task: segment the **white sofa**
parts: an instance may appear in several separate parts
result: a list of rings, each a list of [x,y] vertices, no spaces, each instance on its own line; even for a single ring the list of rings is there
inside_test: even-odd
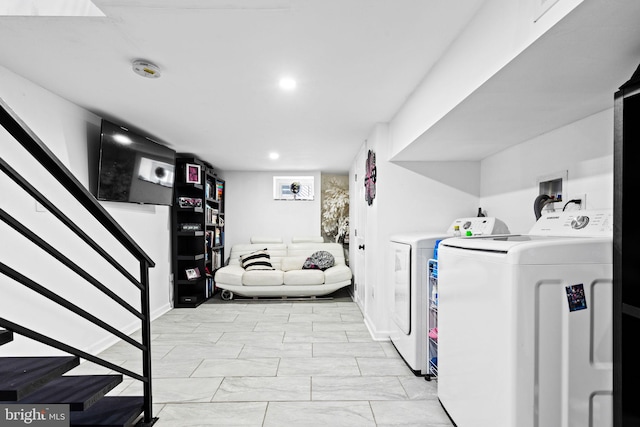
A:
[[[291,244],[284,244],[280,238],[264,238],[254,237],[249,244],[237,244],[232,247],[228,263],[216,271],[214,277],[215,286],[221,290],[221,299],[230,300],[236,295],[246,297],[310,297],[328,295],[352,283],[352,270],[346,265],[343,245],[336,243],[324,243],[321,237],[309,237],[293,238]],[[265,249],[269,256],[273,270],[246,270],[242,267],[241,256]],[[334,265],[324,270],[316,269],[302,269],[303,265],[309,256],[319,251],[326,251],[333,255]]]

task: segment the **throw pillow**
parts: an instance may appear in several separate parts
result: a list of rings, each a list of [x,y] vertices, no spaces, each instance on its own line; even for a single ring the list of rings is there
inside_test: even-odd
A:
[[[253,270],[274,270],[270,260],[270,256],[265,248],[264,249],[247,254],[240,257],[241,264],[244,269],[248,271]]]
[[[335,265],[335,261],[334,256],[330,252],[324,251],[317,251],[307,258],[303,265],[302,269],[316,269],[325,270]]]

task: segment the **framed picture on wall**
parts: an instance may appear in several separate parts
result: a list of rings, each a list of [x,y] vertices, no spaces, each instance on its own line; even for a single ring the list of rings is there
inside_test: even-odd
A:
[[[186,183],[201,184],[201,169],[200,165],[194,164],[186,164],[185,176],[186,178]]]

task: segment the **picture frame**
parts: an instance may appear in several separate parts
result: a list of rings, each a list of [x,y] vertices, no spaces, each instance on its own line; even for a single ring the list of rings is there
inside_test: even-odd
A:
[[[195,184],[201,184],[201,166],[196,164],[185,164],[185,182]]]
[[[195,268],[187,269],[185,270],[186,276],[188,280],[195,280],[201,277],[200,272],[198,267],[193,267]]]
[[[201,208],[202,206],[202,199],[200,198],[182,197],[178,197],[178,201],[179,207],[184,208]]]

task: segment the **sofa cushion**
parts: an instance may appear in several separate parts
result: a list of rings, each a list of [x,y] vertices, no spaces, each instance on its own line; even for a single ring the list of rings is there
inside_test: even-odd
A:
[[[295,257],[291,256],[282,258],[281,267],[283,271],[297,270],[301,270],[307,258],[308,257],[300,256]]]
[[[325,279],[325,284],[329,284],[338,283],[345,281],[350,281],[352,277],[352,271],[348,266],[344,265],[337,265],[324,271]]]
[[[214,279],[216,283],[223,283],[233,285],[242,285],[242,280],[245,270],[239,265],[228,265],[216,270]]]
[[[309,257],[305,261],[301,269],[314,269],[325,270],[335,265],[335,261],[334,257],[329,251],[316,251]]]
[[[268,253],[265,247],[265,249],[249,253],[240,257],[241,266],[247,271],[254,270],[273,270],[274,268],[271,262],[269,253]]]
[[[250,238],[250,242],[253,244],[259,244],[270,243],[268,244],[277,243],[283,243],[283,239],[280,237],[268,237],[258,236],[254,236]]]
[[[240,257],[242,256],[258,250],[264,250],[265,248],[270,256],[271,265],[276,269],[280,269],[280,265],[281,259],[287,255],[287,245],[282,243],[270,244],[264,243],[266,244],[236,244],[232,246],[228,264],[231,265],[241,265]]]
[[[345,259],[345,254],[343,246],[337,243],[320,243],[305,242],[301,243],[292,243],[287,246],[287,256],[302,256],[309,257],[315,252],[320,250],[330,252],[334,257],[335,261],[335,265],[346,264]]]
[[[251,270],[249,271],[245,271],[243,275],[242,282],[243,286],[264,286],[283,285],[283,271],[279,270]]]
[[[325,278],[324,272],[318,269],[309,269],[307,270],[292,270],[284,272],[283,277],[284,285],[323,285]]]

